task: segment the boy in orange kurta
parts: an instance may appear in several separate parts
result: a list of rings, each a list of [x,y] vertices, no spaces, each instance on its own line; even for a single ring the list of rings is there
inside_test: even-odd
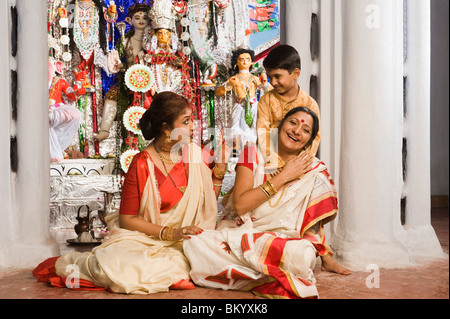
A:
[[[261,150],[266,150],[264,155],[268,168],[276,168],[278,163],[278,158],[270,142],[270,130],[277,128],[280,122],[291,109],[301,106],[309,108],[317,114],[320,123],[320,111],[317,102],[305,92],[302,90],[297,82],[301,72],[301,59],[296,49],[288,45],[280,45],[272,50],[265,59],[264,66],[273,89],[262,96],[258,105],[257,131],[258,139],[258,143]],[[312,156],[316,155],[320,143],[321,133],[320,127],[317,136],[310,147],[306,149]]]

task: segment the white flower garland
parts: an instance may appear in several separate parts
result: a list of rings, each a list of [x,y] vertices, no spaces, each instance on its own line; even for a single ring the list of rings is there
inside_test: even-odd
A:
[[[123,122],[126,129],[131,132],[135,134],[142,135],[142,133],[139,127],[139,122],[146,110],[145,108],[137,106],[132,106],[134,107],[129,107],[124,113],[123,118]]]
[[[127,173],[131,163],[135,155],[139,153],[139,151],[137,150],[127,150],[121,155],[120,160],[121,167],[124,173]]]
[[[154,79],[152,75],[152,70],[147,65],[137,64],[130,67],[127,71],[125,75],[125,82],[128,88],[134,92],[140,92],[144,93],[150,90],[150,89],[154,84]]]

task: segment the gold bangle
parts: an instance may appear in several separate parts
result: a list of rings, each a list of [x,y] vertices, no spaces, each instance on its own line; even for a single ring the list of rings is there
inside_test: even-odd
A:
[[[161,232],[161,239],[164,241],[172,241],[173,239],[173,232],[174,228],[172,227],[164,227],[162,231]]]
[[[167,240],[169,241],[173,241],[173,234],[174,228],[172,227],[168,227],[167,236]]]
[[[276,194],[278,192],[277,190],[272,183],[271,180],[270,181],[268,178],[267,183],[269,187],[272,191],[273,193],[272,195]]]
[[[275,193],[270,187],[268,183],[267,184],[267,180],[264,184],[264,187],[267,192],[268,192],[269,196],[273,196]]]
[[[270,196],[267,191],[266,191],[262,185],[259,186],[259,187],[268,198],[270,198]]]
[[[165,227],[164,228],[161,235],[162,240],[165,241],[167,240],[167,231],[168,229],[169,228]]]
[[[266,182],[261,185],[265,191],[266,191],[269,196],[269,197],[274,195],[278,192],[276,190],[270,182],[270,181],[267,180]]]
[[[226,170],[222,171],[217,168],[217,166],[214,166],[213,173],[216,178],[220,180],[223,180],[225,176],[226,172]]]

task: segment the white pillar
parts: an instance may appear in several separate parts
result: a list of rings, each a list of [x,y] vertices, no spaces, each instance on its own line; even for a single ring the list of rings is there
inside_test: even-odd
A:
[[[0,224],[0,272],[7,259],[7,251],[8,245],[11,241],[12,233],[12,217],[14,213],[12,205],[12,197],[13,195],[11,187],[14,174],[11,173],[10,154],[10,137],[13,133],[13,128],[11,123],[10,82],[10,58],[11,52],[9,7],[8,2],[4,1],[0,3],[0,43],[4,43],[4,49],[0,50],[0,130],[0,163],[0,203],[2,203],[2,208],[0,211],[0,217],[2,221]]]
[[[319,17],[320,25],[320,57],[319,64],[320,68],[319,73],[321,124],[321,133],[320,158],[327,166],[335,182],[339,183],[340,136],[341,110],[341,102],[342,62],[341,52],[342,54],[341,42],[342,31],[341,4],[342,0],[336,0],[332,1],[320,1]]]
[[[430,178],[431,174],[430,159],[431,148],[430,143],[430,137],[431,67],[431,5],[429,0],[408,0],[407,5],[407,52],[405,64],[405,75],[407,79],[407,110],[405,116],[405,137],[407,141],[407,153],[405,191],[406,197],[406,205],[405,228],[408,233],[412,254],[427,257],[431,257],[442,254],[442,250],[431,224],[431,183]]]
[[[16,59],[10,58],[15,62],[18,75],[18,116],[16,126],[16,133],[18,144],[18,170],[16,174],[9,172],[9,160],[2,155],[1,159],[2,173],[10,183],[10,191],[6,196],[7,204],[6,219],[10,224],[1,224],[0,228],[7,234],[0,248],[0,268],[27,268],[36,266],[40,262],[59,253],[58,247],[55,242],[50,239],[49,230],[49,202],[50,196],[49,169],[48,122],[48,90],[47,83],[48,79],[47,64],[48,59],[46,25],[46,14],[47,2],[43,0],[21,0],[16,3],[19,18],[18,31],[18,50]],[[3,16],[5,12],[9,13],[9,5],[2,2],[0,12]],[[4,114],[10,120],[9,112],[2,111],[2,123]],[[9,34],[2,43],[10,43]],[[2,134],[2,147],[5,142]],[[1,179],[2,189],[5,182]],[[7,88],[5,93],[9,97]]]
[[[302,63],[302,68],[299,83],[301,87],[305,92],[309,93],[309,88],[310,78],[313,71],[313,64],[311,60],[310,43],[311,21],[313,1],[316,0],[286,0],[285,14],[286,36],[286,44],[290,45],[297,49],[300,55]]]
[[[402,0],[344,0],[342,4],[342,129],[341,139],[339,189],[340,209],[337,229],[332,239],[332,244],[338,256],[353,269],[375,263],[384,267],[408,265],[411,261],[405,246],[400,217],[400,207],[402,187],[402,152],[403,118],[402,114],[403,76],[402,23],[403,9]]]

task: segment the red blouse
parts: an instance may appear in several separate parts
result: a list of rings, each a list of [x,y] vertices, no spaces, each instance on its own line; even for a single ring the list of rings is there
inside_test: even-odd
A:
[[[254,161],[257,165],[259,162],[257,155],[257,148],[253,146],[251,146],[244,148],[244,149],[241,153],[238,161],[236,165],[236,169],[238,166],[242,166],[246,167],[252,171],[253,171],[253,169]],[[264,179],[264,183],[267,179],[267,176],[265,174]]]
[[[122,190],[122,195],[120,209],[120,214],[127,215],[137,215],[139,210],[140,200],[150,173],[147,162],[147,158],[153,161],[150,155],[145,151],[139,153],[134,157],[132,162],[125,177],[125,181]],[[161,199],[161,203],[160,212],[166,212],[176,205],[183,195],[177,187],[187,186],[188,181],[186,177],[189,173],[189,163],[184,163],[181,161],[174,166],[170,172],[170,177],[165,175],[155,164],[154,166],[155,176]],[[204,161],[208,166],[209,157],[211,156],[208,152],[204,151]],[[214,167],[214,162],[209,167]]]

